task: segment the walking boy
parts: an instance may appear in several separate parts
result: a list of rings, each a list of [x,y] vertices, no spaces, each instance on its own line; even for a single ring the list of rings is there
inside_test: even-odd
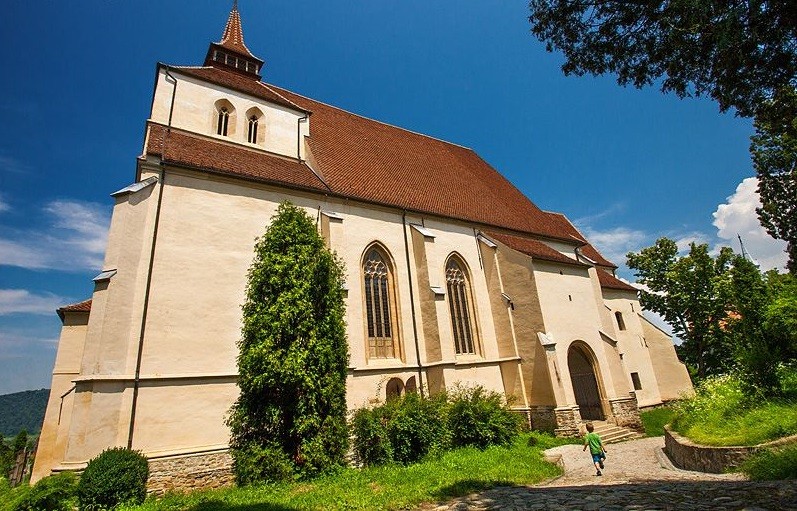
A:
[[[587,423],[586,428],[588,432],[585,437],[583,451],[586,451],[587,447],[589,447],[595,467],[597,471],[596,476],[602,476],[601,468],[602,470],[604,467],[604,463],[606,450],[599,435],[593,432],[594,431],[594,427],[592,423]]]

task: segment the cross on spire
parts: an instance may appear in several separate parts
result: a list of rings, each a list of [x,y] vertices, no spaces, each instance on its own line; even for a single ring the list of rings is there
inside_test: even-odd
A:
[[[264,63],[261,59],[253,55],[244,42],[241,18],[238,8],[238,1],[234,0],[232,10],[231,10],[220,41],[216,43],[211,43],[205,62],[205,66],[221,67],[233,70],[243,74],[260,78],[260,71]]]

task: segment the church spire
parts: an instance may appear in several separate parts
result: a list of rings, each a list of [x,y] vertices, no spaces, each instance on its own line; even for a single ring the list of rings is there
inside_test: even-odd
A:
[[[221,40],[216,43],[211,43],[205,61],[205,66],[210,66],[229,69],[253,77],[260,78],[260,72],[264,61],[253,55],[244,42],[241,18],[238,8],[238,1],[234,0],[233,6],[224,29]]]

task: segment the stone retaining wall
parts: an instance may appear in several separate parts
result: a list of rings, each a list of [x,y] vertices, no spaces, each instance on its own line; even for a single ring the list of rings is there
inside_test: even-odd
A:
[[[205,453],[154,458],[148,460],[150,473],[147,485],[148,493],[157,494],[162,494],[168,491],[191,491],[201,489],[209,489],[230,486],[234,484],[234,476],[232,470],[232,458],[228,451],[214,451]]]
[[[773,448],[797,442],[797,435],[754,446],[737,446],[723,447],[699,445],[671,430],[669,426],[665,426],[665,452],[676,467],[687,470],[714,473],[724,473],[739,467],[743,461],[759,450],[767,448]]]

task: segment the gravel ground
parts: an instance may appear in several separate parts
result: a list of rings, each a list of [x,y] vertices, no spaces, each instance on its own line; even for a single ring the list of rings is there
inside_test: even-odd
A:
[[[740,474],[708,474],[675,469],[661,451],[664,444],[663,436],[609,445],[603,476],[597,477],[590,456],[577,445],[568,445],[546,450],[546,455],[559,459],[565,470],[564,475],[554,480],[535,486],[500,487],[445,503],[422,506],[423,510],[447,511],[482,510],[586,510],[624,511],[639,510],[735,510],[759,511],[797,510],[797,485],[794,481],[758,482],[747,481]]]

